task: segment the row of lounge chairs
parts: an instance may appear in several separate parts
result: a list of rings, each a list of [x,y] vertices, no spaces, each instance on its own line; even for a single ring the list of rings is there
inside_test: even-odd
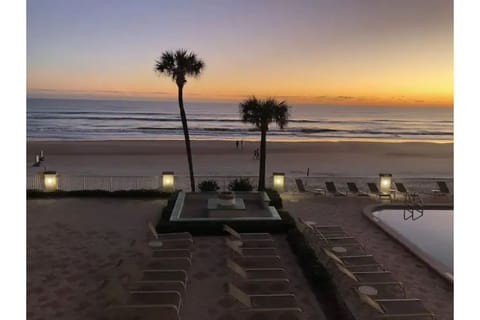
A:
[[[107,307],[107,315],[109,319],[121,319],[125,320],[142,319],[148,320],[159,319],[178,319],[187,288],[188,276],[191,265],[193,242],[192,236],[188,232],[178,233],[158,234],[152,224],[148,222],[147,225],[154,239],[148,243],[152,255],[140,270],[136,265],[129,266],[125,263],[120,263],[116,266],[128,276],[126,285],[121,283],[121,271],[115,274],[106,289],[107,296],[110,306]]]
[[[355,238],[338,226],[319,226],[314,223],[298,219],[300,229],[308,240],[320,261],[329,268],[331,272],[339,273],[345,281],[343,288],[354,291],[359,300],[369,306],[368,312],[373,318],[424,319],[435,319],[435,315],[427,309],[419,299],[412,299],[407,297],[402,283],[395,279],[393,275],[374,259]]]
[[[347,192],[340,192],[333,181],[327,181],[325,184],[326,189],[320,188],[316,188],[312,190],[313,193],[321,195],[325,195],[329,194],[338,197],[342,197],[350,195],[360,197],[368,197],[371,195],[378,197],[380,199],[384,199],[391,200],[393,195],[389,192],[385,193],[380,191],[376,183],[366,183],[370,193],[360,191],[356,183],[352,182],[348,182],[346,183],[348,190]],[[402,182],[395,182],[394,184],[396,188],[395,192],[402,194],[407,200],[413,200],[418,199],[419,193],[409,191]],[[437,181],[438,189],[431,190],[433,195],[444,196],[448,196],[450,193],[448,186],[444,181]],[[300,192],[307,192],[307,191],[301,179],[296,179],[297,187]]]
[[[230,252],[227,258],[227,265],[232,274],[231,280],[227,283],[227,292],[245,307],[244,312],[255,313],[263,319],[275,318],[282,319],[297,319],[301,317],[302,310],[298,305],[296,298],[289,286],[288,274],[284,268],[273,239],[269,233],[239,233],[228,226],[224,226],[224,230],[230,235],[225,240]]]

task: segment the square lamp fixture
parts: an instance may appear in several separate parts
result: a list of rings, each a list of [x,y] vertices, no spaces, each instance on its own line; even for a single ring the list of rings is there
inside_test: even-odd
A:
[[[283,173],[273,173],[273,189],[280,193],[284,191],[284,182],[285,174]]]
[[[390,193],[392,182],[392,174],[388,174],[382,173],[378,175],[380,176],[379,177],[380,191],[382,193]]]
[[[43,173],[44,177],[44,183],[45,191],[56,191],[58,186],[57,178],[57,174],[56,171],[46,171]]]
[[[162,175],[162,186],[164,191],[170,192],[174,191],[174,172],[170,172],[170,171],[168,172],[163,172]]]

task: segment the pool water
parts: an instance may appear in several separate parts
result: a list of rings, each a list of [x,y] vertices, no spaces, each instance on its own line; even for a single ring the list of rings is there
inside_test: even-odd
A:
[[[384,224],[392,229],[408,242],[415,247],[414,252],[420,251],[419,253],[425,258],[435,264],[440,266],[453,277],[453,210],[424,210],[422,217],[419,212],[415,212],[415,219],[404,219],[404,209],[385,209],[372,212],[373,216]]]

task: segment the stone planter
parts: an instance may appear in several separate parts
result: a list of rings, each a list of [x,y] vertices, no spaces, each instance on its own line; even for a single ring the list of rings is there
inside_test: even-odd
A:
[[[235,196],[233,192],[219,192],[217,198],[218,196],[218,200],[217,204],[220,206],[230,207],[235,205]]]

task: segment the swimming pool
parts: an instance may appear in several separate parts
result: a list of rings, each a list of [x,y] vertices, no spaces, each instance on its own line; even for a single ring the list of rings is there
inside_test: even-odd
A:
[[[448,279],[453,282],[454,267],[453,256],[453,206],[424,206],[423,214],[418,211],[410,212],[399,206],[377,206],[364,211],[365,215],[368,217],[390,235],[400,242],[421,259]]]

